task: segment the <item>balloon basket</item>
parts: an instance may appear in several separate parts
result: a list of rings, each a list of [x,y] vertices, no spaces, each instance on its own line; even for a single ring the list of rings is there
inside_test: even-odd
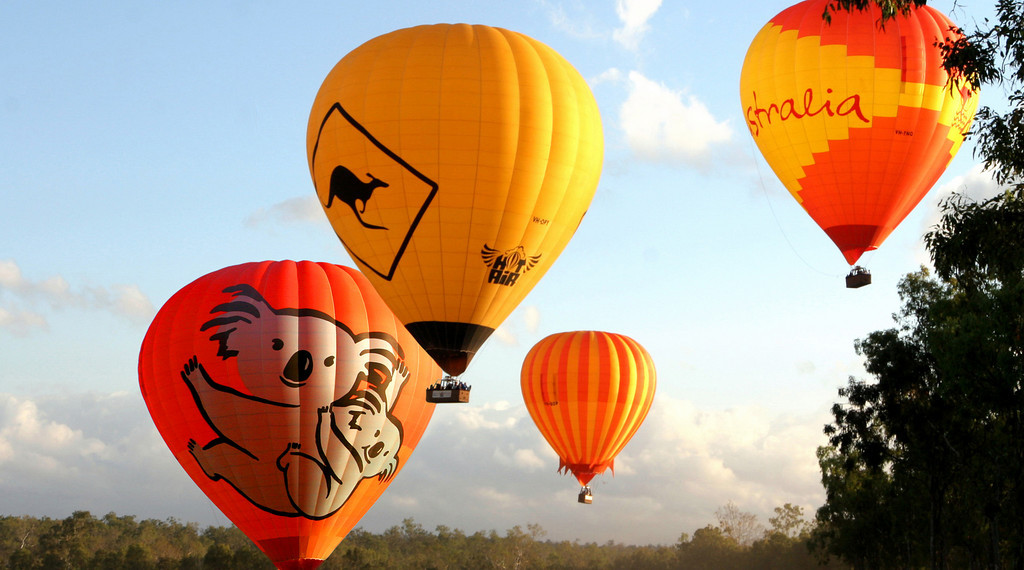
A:
[[[588,487],[584,487],[580,492],[578,498],[578,502],[582,504],[592,504],[593,500],[592,492]]]
[[[468,385],[451,377],[447,377],[429,386],[426,391],[426,402],[431,403],[469,403],[471,387]]]
[[[856,265],[846,277],[846,287],[853,289],[862,287],[871,284],[871,273],[866,269]]]

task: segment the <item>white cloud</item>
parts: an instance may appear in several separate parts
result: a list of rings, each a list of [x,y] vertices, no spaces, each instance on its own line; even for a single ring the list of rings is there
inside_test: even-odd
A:
[[[557,473],[558,461],[521,404],[437,406],[432,421],[414,454],[359,526],[377,533],[410,517],[429,530],[440,524],[470,532],[506,529],[538,522],[553,540],[613,541],[631,544],[674,543],[681,534],[714,522],[714,511],[730,501],[766,523],[774,508],[788,502],[804,507],[810,517],[823,500],[814,449],[824,442],[820,427],[829,418],[781,416],[756,407],[703,412],[686,401],[658,397],[644,425],[616,460],[615,474],[607,473],[594,479],[595,502],[582,514],[576,502],[577,484],[571,477]],[[176,463],[154,429],[139,393],[65,394],[34,399],[0,393],[0,492],[6,513],[66,518],[75,509],[162,519],[169,517],[206,524],[229,524]]]
[[[226,518],[211,511],[211,505],[176,463],[150,421],[140,394],[104,394],[80,393],[42,397],[35,400],[8,394],[0,394],[0,496],[4,497],[4,513],[38,516],[65,517],[75,510],[86,510],[99,515],[111,512],[161,519],[173,516],[206,524],[227,524]]]
[[[48,330],[48,324],[45,318],[41,314],[24,310],[10,311],[0,306],[0,328],[19,336],[27,336],[36,330]]]
[[[409,515],[426,528],[442,525],[470,531],[506,528],[538,522],[553,540],[615,541],[638,544],[675,542],[679,535],[714,522],[714,511],[732,500],[743,511],[754,512],[765,525],[774,508],[789,502],[804,507],[809,519],[824,499],[814,450],[825,441],[820,429],[829,418],[820,416],[802,418],[771,413],[758,407],[702,412],[686,401],[658,397],[646,421],[615,462],[615,471],[594,479],[595,502],[583,518],[575,510],[576,483],[571,477],[557,474],[558,461],[520,404],[506,410],[466,408],[457,411],[441,406],[409,464],[363,522],[369,530],[380,531]],[[473,500],[454,511],[445,505],[452,497],[435,491],[445,488],[446,483],[457,489],[472,489]],[[403,510],[400,498],[417,492],[427,488],[433,491],[420,496],[419,510]],[[466,417],[480,417],[481,421],[467,422]],[[510,494],[516,501],[506,502]]]
[[[553,26],[572,37],[582,39],[599,37],[599,33],[595,31],[594,19],[590,7],[580,0],[552,2],[544,0],[539,0],[538,3],[545,12]]]
[[[27,280],[14,260],[0,260],[0,301],[6,291],[18,305],[44,305],[54,310],[65,310],[70,308],[105,311],[127,319],[132,322],[142,324],[149,322],[155,313],[153,305],[136,285],[114,285],[110,287],[97,286],[73,288],[63,276],[56,275],[37,281]],[[27,334],[34,330],[47,328],[47,322],[42,313],[21,307],[7,308],[0,306],[0,328],[22,335]]]
[[[593,85],[604,83],[620,83],[623,79],[623,73],[617,68],[609,68],[590,81]]]
[[[17,291],[24,286],[24,281],[19,266],[12,260],[0,260],[0,288]]]
[[[993,197],[1005,191],[1007,187],[1001,187],[992,177],[990,172],[984,170],[983,165],[975,163],[966,173],[956,176],[941,186],[928,193],[920,206],[925,208],[926,214],[921,221],[920,236],[930,232],[939,222],[942,216],[941,204],[956,193],[960,195],[979,202]],[[914,255],[918,264],[931,265],[930,255],[926,249],[923,240],[918,240]]]
[[[533,305],[523,308],[523,320],[528,332],[536,334],[539,329],[541,318],[540,312],[537,306]]]
[[[727,121],[717,121],[704,104],[694,96],[684,97],[683,93],[674,91],[662,84],[652,81],[635,70],[629,73],[629,95],[620,110],[620,120],[629,146],[635,155],[646,160],[659,161],[679,161],[697,167],[707,168],[709,155],[713,146],[731,140],[733,132]]]
[[[539,308],[534,305],[529,305],[517,308],[493,333],[493,338],[507,346],[520,346],[520,341],[521,329],[525,329],[527,333],[534,334],[538,331],[541,319],[541,314]]]
[[[629,50],[635,50],[648,28],[648,22],[661,6],[661,0],[616,0],[616,12],[623,26],[613,32],[614,39]]]
[[[928,216],[923,220],[922,233],[929,231],[939,222],[942,214],[940,206],[942,202],[955,194],[958,194],[979,202],[994,197],[1008,189],[998,185],[992,177],[991,173],[984,170],[982,164],[974,164],[966,173],[953,178],[948,182],[929,193],[925,201],[928,212]]]
[[[282,201],[267,208],[258,209],[244,220],[244,226],[251,228],[258,228],[276,224],[302,224],[311,222],[322,223],[326,221],[325,215],[316,195],[297,197]]]

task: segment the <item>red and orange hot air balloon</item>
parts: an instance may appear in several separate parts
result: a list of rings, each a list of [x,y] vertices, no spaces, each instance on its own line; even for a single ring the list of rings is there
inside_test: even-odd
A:
[[[634,340],[624,335],[593,331],[576,331],[553,334],[541,340],[526,354],[521,373],[521,385],[525,404],[534,422],[560,459],[559,471],[571,472],[582,487],[578,501],[590,504],[592,497],[588,484],[596,475],[613,468],[614,459],[630,440],[645,419],[653,400],[656,383],[654,364],[648,352]]]
[[[552,48],[521,33],[485,25],[437,24],[400,29],[369,40],[344,56],[325,78],[312,105],[307,131],[307,150],[310,172],[322,207],[350,256],[420,343],[450,376],[460,376],[481,346],[550,268],[578,228],[596,190],[603,160],[602,124],[595,98],[580,73]]]
[[[830,0],[805,0],[779,13],[759,31],[747,52],[740,79],[740,95],[747,126],[768,164],[795,198],[839,248],[850,265],[854,265],[865,251],[875,250],[922,199],[958,151],[971,124],[978,102],[977,94],[943,70],[943,55],[935,43],[958,35],[951,20],[930,6],[922,6],[882,23],[880,10],[873,2],[863,11],[830,7],[831,24],[822,19]]]
[[[228,267],[199,278],[173,295],[158,312],[142,343],[139,361],[140,388],[157,429],[174,455],[198,486],[279,568],[309,569],[318,567],[383,492],[418,444],[434,408],[418,396],[441,371],[401,324],[363,276],[352,268],[313,262],[269,261]]]

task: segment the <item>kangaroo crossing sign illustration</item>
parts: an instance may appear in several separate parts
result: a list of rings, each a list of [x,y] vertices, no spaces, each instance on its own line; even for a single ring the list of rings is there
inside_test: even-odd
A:
[[[328,110],[322,120],[311,155],[311,168],[317,193],[326,212],[334,224],[341,223],[347,228],[345,232],[336,232],[349,253],[359,262],[385,280],[391,279],[419,223],[438,191],[438,184],[420,172],[373,135],[339,104],[335,103]],[[331,144],[333,160],[317,160],[321,144]],[[400,200],[387,193],[392,185],[405,187],[404,196]],[[395,253],[390,256],[380,256],[380,250],[386,249]],[[419,207],[411,213],[407,204]]]

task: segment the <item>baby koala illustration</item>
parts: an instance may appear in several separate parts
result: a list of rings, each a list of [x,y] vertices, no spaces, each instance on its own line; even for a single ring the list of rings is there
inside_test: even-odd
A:
[[[354,335],[348,327],[325,313],[312,309],[271,307],[256,289],[244,284],[223,289],[233,298],[211,309],[212,316],[199,330],[211,332],[210,340],[218,344],[217,356],[236,365],[244,390],[217,382],[195,355],[184,364],[181,374],[202,416],[217,436],[203,445],[191,439],[188,444],[191,453],[208,478],[225,481],[256,506],[274,514],[322,519],[338,511],[363,478],[375,477],[387,481],[396,473],[403,434],[400,421],[390,413],[409,374],[401,347],[393,337],[380,331]]]

